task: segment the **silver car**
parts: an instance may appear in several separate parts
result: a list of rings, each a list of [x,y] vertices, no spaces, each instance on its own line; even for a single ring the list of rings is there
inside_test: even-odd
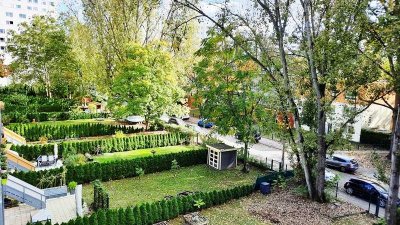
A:
[[[333,155],[326,158],[326,166],[329,167],[337,169],[343,172],[354,172],[358,169],[358,165],[357,161],[350,157],[342,155]]]

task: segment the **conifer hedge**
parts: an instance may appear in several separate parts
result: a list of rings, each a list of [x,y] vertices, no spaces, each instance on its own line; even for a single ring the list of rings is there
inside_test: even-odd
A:
[[[136,173],[136,168],[142,168],[146,174],[164,171],[171,169],[171,163],[175,158],[180,166],[185,167],[201,164],[205,164],[207,160],[207,152],[206,148],[201,150],[195,150],[169,154],[138,158],[127,160],[120,160],[103,163],[97,163],[95,162],[77,166],[69,167],[66,168],[66,183],[74,181],[80,184],[89,183],[96,180],[104,181],[115,180],[138,176]],[[12,175],[34,186],[38,186],[40,182],[40,178],[44,176],[47,177],[63,173],[63,168],[55,169],[43,171],[15,172]]]
[[[135,133],[142,132],[144,128],[138,128],[120,125],[114,125],[99,123],[92,123],[70,124],[44,124],[36,123],[24,124],[19,123],[7,125],[7,127],[20,135],[26,138],[27,141],[38,141],[40,137],[44,136],[51,140],[86,137],[108,135],[113,135],[117,131],[121,131],[126,134],[131,133]]]
[[[96,180],[92,182],[93,184],[94,192],[94,196],[93,209],[97,211],[97,210],[102,209],[108,209],[109,207],[109,194],[106,190],[105,188],[99,180]]]
[[[202,199],[205,204],[203,208],[208,208],[226,203],[231,200],[236,199],[250,195],[254,190],[253,184],[249,185],[245,185],[218,191],[202,192],[187,196],[179,197],[175,197],[171,199],[137,205],[133,207],[123,208],[118,209],[100,210],[94,213],[89,216],[81,217],[71,220],[67,223],[63,223],[60,225],[148,225],[172,219],[184,214],[193,212],[198,210],[194,206],[194,200]],[[39,223],[34,223],[34,225],[39,225]],[[32,225],[32,223],[28,223],[28,225]]]
[[[96,139],[81,141],[67,141],[63,142],[58,145],[58,155],[61,157],[66,154],[83,154],[87,153],[94,154],[99,146],[103,153],[127,151],[150,148],[180,145],[189,141],[189,135],[185,133],[167,133],[165,134],[149,134],[135,135],[130,137],[118,138],[110,138]],[[36,144],[34,145],[14,145],[11,149],[19,153],[24,158],[28,160],[36,160],[39,155],[54,155],[54,144]]]

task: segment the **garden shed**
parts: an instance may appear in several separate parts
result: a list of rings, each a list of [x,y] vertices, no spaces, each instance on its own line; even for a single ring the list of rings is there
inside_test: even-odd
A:
[[[227,145],[223,143],[219,143],[215,144],[207,145],[208,151],[208,155],[207,159],[208,165],[216,169],[221,170],[232,168],[235,168],[237,164],[237,149],[231,146]]]

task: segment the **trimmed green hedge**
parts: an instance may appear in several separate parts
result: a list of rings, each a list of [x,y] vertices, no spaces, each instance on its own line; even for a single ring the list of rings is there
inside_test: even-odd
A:
[[[367,144],[388,149],[390,148],[391,138],[391,134],[386,133],[376,132],[368,130],[363,129],[361,130],[360,143],[363,144]]]
[[[171,169],[171,163],[175,158],[180,166],[185,167],[201,164],[205,164],[207,159],[207,149],[195,150],[176,153],[131,159],[132,160],[120,160],[104,163],[88,163],[83,165],[71,167],[67,167],[66,176],[66,183],[73,181],[75,181],[80,184],[89,183],[92,181],[97,180],[105,181],[114,180],[137,176],[135,168],[142,168],[146,174],[164,171]],[[56,169],[44,171],[36,171],[24,172],[22,171],[14,173],[12,175],[35,186],[38,186],[40,182],[40,178],[44,176],[48,177],[62,173],[64,169],[60,168],[61,169]]]
[[[61,223],[65,225],[150,225],[158,222],[172,219],[185,214],[199,210],[194,206],[195,200],[202,200],[206,204],[201,208],[209,208],[223,204],[231,200],[236,199],[250,195],[254,190],[254,186],[252,185],[245,185],[223,190],[207,192],[200,192],[193,195],[172,198],[172,199],[159,201],[150,203],[144,203],[133,207],[129,207],[125,209],[122,208],[114,210],[100,210],[90,215],[90,217],[78,217],[77,219],[71,220],[67,223]],[[39,225],[41,223],[34,223],[35,225]]]
[[[36,122],[53,121],[60,121],[69,120],[86,119],[105,118],[109,117],[107,113],[88,113],[80,112],[82,113],[70,112],[39,112],[22,114],[19,112],[13,112],[5,114],[7,118],[8,117],[7,123],[17,123],[25,121],[33,122],[31,121],[35,120]],[[23,119],[20,119],[22,115]]]
[[[58,154],[61,158],[66,153],[79,154],[83,154],[87,153],[94,154],[99,146],[103,153],[113,152],[128,151],[132,150],[150,148],[171,146],[183,144],[189,141],[189,135],[184,133],[168,133],[166,134],[151,134],[135,135],[130,137],[118,138],[111,138],[97,139],[82,141],[69,141],[63,142],[58,145]],[[46,144],[42,145],[36,144],[34,145],[14,145],[11,149],[17,152],[27,160],[36,160],[39,155],[50,155],[54,154],[54,144]]]
[[[117,131],[121,131],[126,134],[131,133],[135,133],[142,132],[144,128],[137,128],[119,125],[113,125],[98,123],[92,123],[70,124],[46,124],[33,123],[29,124],[11,124],[6,127],[19,134],[27,139],[27,141],[38,141],[40,137],[45,136],[50,140],[86,137],[108,135],[113,135]]]

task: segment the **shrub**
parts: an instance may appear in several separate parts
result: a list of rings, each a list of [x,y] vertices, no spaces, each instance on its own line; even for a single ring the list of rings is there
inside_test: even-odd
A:
[[[176,159],[182,167],[186,167],[201,164],[205,164],[207,159],[207,150],[203,149],[204,150],[195,150],[178,153],[174,153],[162,155],[158,155],[149,157],[137,158],[129,160],[120,160],[104,163],[87,163],[83,165],[67,167],[66,171],[62,168],[55,169],[44,171],[16,172],[12,175],[35,186],[39,184],[41,176],[56,176],[65,172],[66,172],[66,182],[75,181],[80,184],[89,183],[95,180],[105,181],[114,180],[130,177],[135,177],[138,175],[133,168],[141,168],[148,173],[152,173],[159,172],[171,169],[171,160]]]
[[[387,149],[391,148],[390,147],[391,138],[391,134],[387,133],[376,132],[368,130],[363,129],[361,130],[360,143],[363,144],[369,144],[374,146],[381,147]]]
[[[109,194],[99,180],[96,180],[91,183],[93,183],[94,193],[93,209],[97,211],[97,210],[102,209],[108,209],[109,207]]]
[[[70,191],[75,189],[77,186],[77,182],[73,181],[72,181],[68,183],[68,188]]]
[[[73,154],[75,155],[70,155],[66,157],[64,161],[64,165],[67,166],[71,167],[73,166],[84,165],[86,162],[86,157],[82,154]]]

